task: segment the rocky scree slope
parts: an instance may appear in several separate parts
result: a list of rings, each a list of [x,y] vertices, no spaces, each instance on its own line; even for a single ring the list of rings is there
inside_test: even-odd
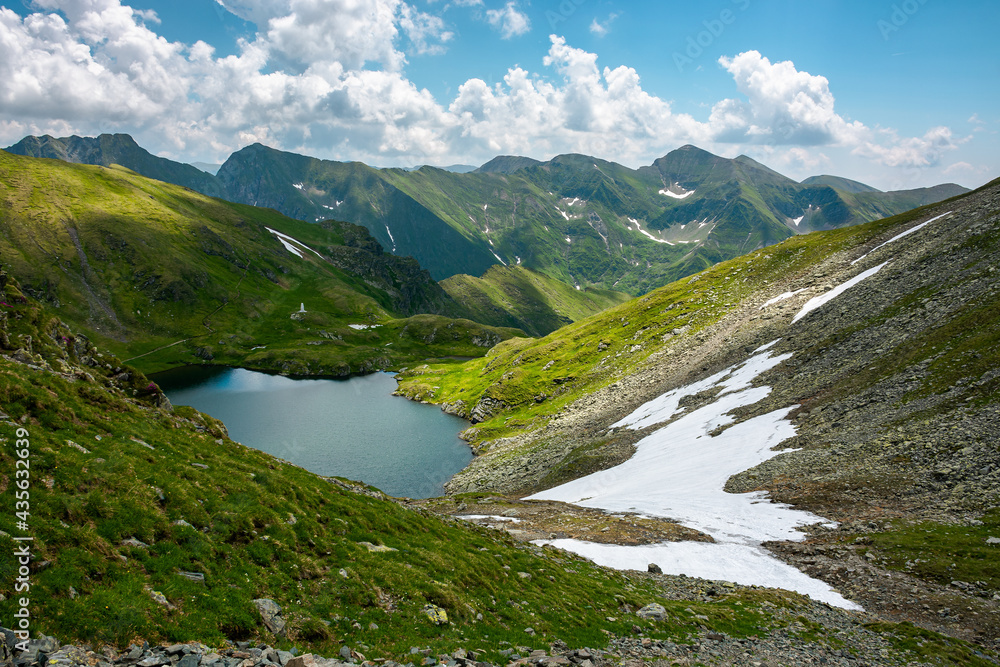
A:
[[[480,422],[465,434],[483,454],[453,480],[449,490],[527,494],[628,459],[643,432],[609,430],[609,426],[650,399],[746,359],[756,347],[780,339],[773,351],[793,356],[758,380],[773,389],[767,399],[736,414],[738,421],[790,406],[798,435],[780,446],[799,448],[729,479],[728,491],[768,490],[772,498],[841,522],[839,530],[816,529],[806,544],[771,545],[776,552],[875,611],[991,645],[1000,637],[1000,531],[996,509],[1000,504],[1000,285],[1000,183],[995,182],[968,195],[863,226],[802,236],[723,264],[533,342],[510,341],[461,369],[427,367],[406,373],[400,390],[445,403],[446,408]],[[795,321],[807,302],[880,265],[879,271]],[[712,398],[692,399],[689,410]]]
[[[785,592],[659,575],[613,573],[571,555],[514,542],[503,534],[406,508],[376,490],[346,480],[322,478],[230,440],[222,423],[189,408],[172,408],[144,377],[67,327],[0,270],[0,426],[3,439],[30,439],[31,488],[30,638],[0,629],[0,663],[13,666],[264,667],[337,667],[342,664],[477,667],[498,664],[609,667],[636,659],[665,659],[680,664],[818,660],[833,664],[992,664],[996,657],[967,643],[859,613],[845,612]],[[11,558],[0,561],[0,615],[12,619],[17,604]],[[9,513],[0,516],[0,544],[9,550],[25,532]],[[1,447],[2,470],[14,470],[13,447]],[[11,504],[14,486],[5,475],[0,495]]]

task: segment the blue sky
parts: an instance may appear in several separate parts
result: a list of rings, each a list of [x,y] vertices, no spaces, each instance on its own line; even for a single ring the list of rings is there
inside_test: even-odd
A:
[[[0,93],[0,146],[30,133],[85,134],[128,132],[153,152],[179,160],[215,162],[252,141],[320,157],[390,165],[482,163],[498,153],[523,154],[543,160],[562,152],[580,152],[638,167],[688,142],[730,158],[743,152],[794,178],[833,172],[889,190],[951,181],[974,187],[1000,175],[1000,50],[993,34],[1000,23],[1000,3],[929,0],[861,1],[716,0],[712,2],[621,2],[606,0],[150,0],[23,0],[0,9],[0,79],[13,83]]]

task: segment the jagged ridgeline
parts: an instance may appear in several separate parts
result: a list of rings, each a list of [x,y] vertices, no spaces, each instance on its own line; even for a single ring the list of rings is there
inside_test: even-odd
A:
[[[14,436],[29,441],[31,481],[28,526],[16,526],[13,511],[0,513],[0,547],[12,553],[16,538],[30,533],[30,589],[14,595],[17,558],[0,558],[0,616],[14,620],[22,596],[30,598],[30,641],[26,653],[16,649],[14,633],[5,632],[0,657],[8,664],[172,664],[183,654],[183,664],[284,665],[292,651],[345,655],[410,664],[445,655],[464,667],[505,664],[534,645],[561,656],[544,658],[549,665],[592,665],[591,658],[617,660],[623,653],[683,659],[747,653],[836,657],[848,641],[858,661],[938,659],[938,664],[977,664],[977,647],[907,625],[859,623],[857,617],[784,591],[609,571],[570,554],[516,542],[503,533],[408,508],[361,484],[318,476],[230,440],[221,423],[188,407],[169,410],[143,376],[63,324],[4,273],[0,273],[4,302],[0,312],[0,468],[15,470]],[[266,644],[280,650],[236,651],[226,641]],[[0,496],[13,508],[13,484],[7,481]],[[791,623],[809,625],[800,636],[786,632]],[[58,648],[53,638],[85,647]]]
[[[377,169],[361,163],[326,161],[254,144],[231,155],[216,176],[145,153],[126,135],[103,135],[98,138],[28,137],[7,150],[21,154],[103,164],[116,162],[148,176],[186,185],[202,192],[253,205],[271,207],[291,217],[312,222],[332,217],[362,225],[392,254],[415,257],[438,281],[457,274],[480,276],[492,266],[521,266],[574,286],[622,291],[637,296],[721,261],[776,243],[795,234],[871,221],[967,191],[954,184],[889,193],[840,177],[820,176],[798,183],[745,156],[730,160],[687,145],[638,170],[585,155],[562,155],[545,162],[517,156],[499,156],[470,174],[428,167],[415,170]]]
[[[88,166],[0,153],[0,256],[25,293],[39,300],[77,330],[86,332],[102,345],[148,370],[200,360],[306,374],[343,375],[397,366],[410,360],[449,355],[476,356],[520,330],[494,328],[455,318],[466,313],[413,259],[386,254],[362,227],[332,220],[310,225],[269,210],[212,199],[182,187],[144,178],[125,168]]]

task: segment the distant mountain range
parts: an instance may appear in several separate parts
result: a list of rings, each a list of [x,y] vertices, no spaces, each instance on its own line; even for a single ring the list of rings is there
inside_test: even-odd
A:
[[[363,227],[334,220],[311,225],[272,211],[210,198],[182,187],[142,177],[120,166],[98,167],[0,153],[0,252],[5,270],[19,281],[21,290],[93,340],[148,371],[202,361],[303,374],[346,375],[392,367],[431,356],[476,356],[503,339],[523,333],[519,329],[497,329],[460,318],[468,311],[444,291],[414,259],[388,255]]]
[[[103,134],[96,138],[76,136],[57,138],[46,135],[41,137],[29,136],[3,150],[18,155],[56,159],[73,163],[106,166],[118,164],[147,177],[183,186],[210,196],[225,198],[223,189],[214,175],[192,165],[154,156],[136,143],[132,137],[126,134]]]
[[[192,166],[152,156],[126,135],[103,135],[97,138],[28,137],[6,150],[13,153],[93,164],[121,164],[139,173],[236,202],[272,208],[288,216],[311,222],[334,218],[362,225],[392,254],[414,257],[437,281],[459,274],[482,276],[492,265],[522,266],[574,286],[611,289],[637,295],[718,262],[778,242],[795,234],[870,221],[968,192],[954,183],[908,191],[884,192],[858,182],[834,176],[817,176],[798,183],[747,157],[725,158],[685,145],[639,170],[584,155],[561,155],[544,163],[527,157],[501,156],[466,174],[426,166],[415,170],[377,169],[360,163],[319,160],[254,144],[232,154],[215,176]]]

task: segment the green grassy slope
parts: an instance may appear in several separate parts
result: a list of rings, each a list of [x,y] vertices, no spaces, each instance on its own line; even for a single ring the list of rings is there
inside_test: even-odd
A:
[[[777,242],[791,235],[874,220],[961,193],[964,189],[951,185],[912,191],[883,193],[846,179],[819,176],[799,184],[743,155],[731,161],[687,145],[638,170],[584,155],[560,155],[546,162],[508,156],[496,158],[473,173],[456,173],[431,167],[416,169],[375,169],[364,164],[325,161],[254,145],[234,153],[215,177],[187,166],[151,156],[126,135],[103,135],[97,139],[28,137],[11,149],[27,154],[108,165],[116,161],[142,174],[250,205],[271,207],[292,218],[313,222],[335,217],[364,226],[381,245],[395,255],[412,256],[438,280],[457,274],[480,276],[492,265],[521,265],[574,286],[612,289],[638,295],[722,261]],[[686,198],[671,197],[687,191],[695,191]]]
[[[668,349],[680,340],[695,340],[701,332],[770,290],[769,285],[779,284],[836,254],[854,248],[928,213],[927,207],[867,224],[788,238],[781,244],[717,264],[695,276],[676,281],[653,292],[557,330],[542,339],[512,339],[492,349],[486,357],[459,365],[451,364],[411,369],[401,376],[401,392],[442,403],[463,402],[459,413],[469,416],[476,405],[485,401],[491,405],[492,415],[466,433],[477,443],[538,429],[570,403],[635,371],[652,355]]]
[[[459,309],[413,260],[386,255],[363,230],[347,223],[307,224],[269,210],[215,200],[174,185],[147,179],[120,167],[104,168],[16,156],[0,152],[0,201],[6,213],[0,221],[0,256],[27,293],[47,303],[67,322],[148,371],[201,360],[302,373],[341,375],[391,367],[430,356],[475,356],[512,333],[438,315],[424,315],[407,327],[406,316],[421,313],[457,314]],[[307,244],[300,257],[287,250],[268,227]],[[363,331],[349,324],[386,325]],[[308,312],[296,315],[304,303]]]
[[[13,472],[17,459],[30,461],[28,528],[17,526],[12,511],[0,515],[0,546],[12,552],[15,537],[31,535],[31,632],[96,646],[197,641],[220,647],[228,640],[259,640],[283,648],[334,656],[344,643],[372,657],[411,661],[410,646],[430,647],[435,654],[462,648],[477,650],[479,659],[502,665],[512,646],[546,646],[559,640],[573,647],[606,646],[609,639],[641,633],[650,639],[690,643],[707,630],[738,638],[783,631],[806,604],[788,592],[738,587],[687,600],[667,599],[653,581],[643,576],[608,571],[568,554],[516,543],[504,534],[406,508],[361,485],[318,476],[230,440],[219,422],[189,408],[157,409],[158,392],[144,378],[69,329],[0,273],[0,288],[7,297],[0,318],[0,439],[0,468]],[[892,656],[951,655],[948,665],[975,659],[972,646],[924,632],[919,647],[893,647]],[[0,559],[0,614],[11,619],[17,608],[15,558]],[[266,630],[251,601],[260,597],[277,601],[287,626],[277,637]],[[632,612],[650,602],[660,602],[667,610],[666,621],[641,620]],[[449,623],[436,626],[422,613],[427,604],[445,610]],[[15,483],[5,473],[0,495],[7,507],[14,507]],[[882,629],[889,640],[908,636],[907,625]],[[801,640],[840,645],[826,630]]]
[[[57,159],[75,163],[106,166],[116,164],[124,166],[147,177],[180,185],[211,196],[223,196],[223,187],[216,177],[193,166],[154,156],[137,144],[132,137],[126,134],[103,134],[97,137],[81,137],[77,136],[57,138],[47,135],[39,137],[30,136],[5,149],[9,153],[32,157]]]
[[[581,319],[628,300],[629,296],[623,293],[589,288],[578,290],[562,282],[519,266],[509,267],[494,266],[481,278],[464,275],[452,276],[441,283],[445,291],[468,310],[470,319],[487,324],[519,328],[533,336],[545,335],[569,323]]]
[[[776,340],[775,351],[791,357],[761,380],[771,393],[757,408],[732,414],[738,422],[788,406],[798,436],[782,444],[790,452],[729,479],[727,492],[767,491],[772,499],[844,523],[839,531],[812,530],[797,564],[879,611],[978,637],[989,647],[1000,625],[996,604],[1000,574],[995,562],[1000,486],[997,443],[1000,408],[1000,279],[1000,180],[972,193],[877,222],[790,238],[781,244],[726,262],[536,340],[516,339],[500,344],[486,358],[464,363],[409,369],[400,380],[403,393],[450,404],[450,409],[483,420],[465,433],[482,453],[451,488],[528,493],[613,465],[629,454],[636,434],[608,427],[642,403],[746,360],[759,345]],[[824,547],[855,544],[878,571],[859,579],[852,569],[812,567]],[[796,323],[793,318],[809,300],[885,263],[882,269]],[[893,592],[869,588],[873,581],[896,581]]]
[[[280,151],[255,144],[233,154],[220,169],[218,176],[224,187],[228,199],[257,206],[271,207],[291,217],[312,222],[334,217],[363,225],[382,246],[402,256],[413,256],[438,280],[465,269],[477,275],[485,271],[495,260],[482,241],[470,243],[460,231],[450,226],[410,195],[385,180],[383,172],[363,164],[326,161]],[[394,170],[406,175],[406,170]]]
[[[412,255],[438,279],[457,274],[481,275],[490,264],[520,265],[575,286],[613,289],[638,295],[722,261],[777,242],[794,234],[873,220],[949,195],[949,189],[920,193],[847,193],[824,184],[801,185],[748,158],[724,159],[688,145],[638,170],[584,155],[562,155],[545,162],[500,157],[473,173],[459,174],[433,168],[375,170],[360,164],[323,161],[253,145],[234,154],[219,173],[230,199],[269,206],[295,217],[312,221],[335,211],[337,216],[364,226],[387,248],[398,254]],[[681,199],[667,195],[691,191],[695,193]]]

